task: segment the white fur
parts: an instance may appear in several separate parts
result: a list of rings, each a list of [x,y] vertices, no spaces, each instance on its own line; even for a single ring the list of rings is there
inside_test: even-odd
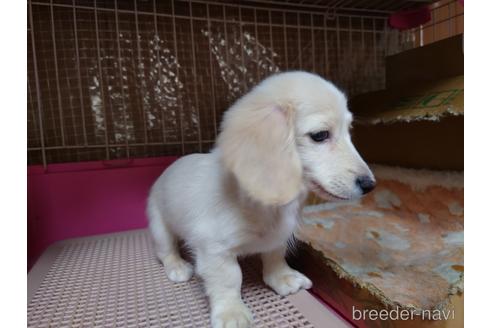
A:
[[[261,252],[263,264],[263,280],[281,296],[294,293],[303,288],[308,289],[312,284],[308,278],[288,266],[284,258],[286,245],[296,226],[302,205],[308,190],[316,191],[321,197],[351,199],[362,195],[354,180],[359,176],[372,174],[351,143],[349,129],[352,117],[347,108],[345,96],[331,83],[315,75],[303,72],[289,72],[275,75],[265,80],[226,111],[216,148],[209,154],[194,154],[182,157],[169,167],[153,185],[148,202],[149,227],[155,241],[158,256],[163,263],[169,279],[176,282],[186,281],[192,276],[192,267],[179,256],[175,238],[183,239],[196,255],[196,272],[203,278],[206,292],[210,300],[212,327],[249,327],[252,322],[252,315],[242,301],[240,293],[242,275],[236,257]],[[331,138],[323,143],[314,143],[308,135],[321,130],[330,130]]]

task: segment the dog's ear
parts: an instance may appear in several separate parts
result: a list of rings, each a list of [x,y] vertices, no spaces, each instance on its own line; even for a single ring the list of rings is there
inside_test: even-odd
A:
[[[301,162],[296,149],[295,140],[294,124],[295,114],[293,108],[289,105],[278,105],[256,106],[248,101],[240,101],[225,113],[222,125],[222,131],[218,138],[218,147],[222,157],[222,161],[227,169],[231,171],[238,181],[242,189],[246,191],[250,197],[266,205],[283,205],[294,199],[300,191],[302,179],[302,169]]]

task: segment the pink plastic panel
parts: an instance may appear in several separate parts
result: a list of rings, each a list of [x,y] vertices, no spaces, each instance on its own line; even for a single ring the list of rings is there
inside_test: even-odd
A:
[[[34,166],[28,167],[28,268],[30,268],[43,250],[53,242],[70,238],[146,227],[145,208],[145,201],[151,185],[168,165],[169,166],[178,157],[162,157],[149,159],[135,159],[128,161],[88,162],[49,165],[46,170],[41,166]]]
[[[183,283],[173,283],[166,278],[163,267],[156,259],[151,239],[145,229],[123,233],[73,240],[50,247],[28,275],[28,327],[206,327],[210,326],[208,304],[200,281],[194,276],[191,281]],[[243,278],[242,294],[245,302],[253,312],[255,327],[287,327],[310,328],[315,327],[348,328],[347,324],[327,309],[323,309],[316,299],[304,290],[291,297],[280,297],[261,282],[261,270],[257,259],[251,258],[242,262]]]

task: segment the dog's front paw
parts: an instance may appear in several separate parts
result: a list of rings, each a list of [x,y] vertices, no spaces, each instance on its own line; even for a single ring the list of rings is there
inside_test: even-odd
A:
[[[211,319],[213,328],[247,328],[252,326],[253,318],[251,313],[244,303],[240,302],[232,302],[234,303],[225,304],[217,306],[212,312],[212,317]]]
[[[193,273],[193,269],[192,265],[185,261],[181,259],[173,261],[166,261],[164,268],[166,273],[169,279],[174,282],[183,282],[187,281],[192,278]]]
[[[298,292],[301,289],[308,289],[312,287],[312,283],[311,280],[301,273],[297,271],[290,268],[286,268],[281,270],[276,271],[264,276],[264,282],[274,290],[278,295],[284,296]]]

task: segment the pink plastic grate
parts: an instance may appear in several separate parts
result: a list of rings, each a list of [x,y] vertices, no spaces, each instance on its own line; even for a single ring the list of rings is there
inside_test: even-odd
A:
[[[28,327],[210,327],[208,304],[200,282],[195,276],[190,282],[175,284],[167,279],[162,266],[155,257],[152,242],[146,231],[139,230],[128,233],[117,234],[62,243],[59,247],[59,252],[28,303]],[[288,298],[278,296],[261,282],[261,276],[257,261],[250,259],[243,262],[243,298],[254,314],[255,327],[314,327]]]

